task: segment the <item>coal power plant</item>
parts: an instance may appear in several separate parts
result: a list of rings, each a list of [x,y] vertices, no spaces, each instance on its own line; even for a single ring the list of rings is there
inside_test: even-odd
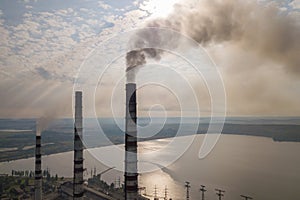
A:
[[[45,122],[37,123],[35,158],[35,171],[34,200],[48,199],[85,200],[85,199],[106,200],[119,200],[123,199],[128,200],[148,200],[153,197],[156,200],[162,199],[167,200],[169,194],[165,185],[165,197],[160,197],[157,195],[156,186],[154,196],[146,194],[146,187],[139,187],[138,179],[139,175],[138,170],[138,149],[137,112],[137,84],[133,81],[125,83],[125,133],[124,131],[125,143],[124,178],[124,184],[119,183],[119,187],[108,185],[105,181],[101,180],[101,175],[115,168],[111,166],[107,166],[108,168],[101,171],[97,174],[96,169],[91,170],[90,179],[83,175],[87,172],[84,166],[84,150],[83,137],[84,133],[83,114],[83,95],[82,91],[76,91],[74,97],[75,103],[74,108],[73,157],[73,175],[72,179],[68,178],[60,182],[58,186],[58,192],[51,196],[43,191],[43,185],[49,177],[43,179],[44,174],[42,170],[41,149],[42,149],[41,140],[41,131],[45,126]],[[186,199],[190,199],[190,182],[186,181]],[[216,189],[216,191],[222,191],[216,194],[221,200],[224,196],[225,191]],[[200,192],[202,192],[202,200],[204,198],[206,190],[204,185],[201,185]],[[251,197],[240,195],[244,198],[250,199]],[[142,189],[145,193],[141,194]]]
[[[125,140],[124,183],[121,187],[121,180],[119,180],[119,187],[108,185],[105,181],[101,180],[101,175],[115,168],[110,166],[106,169],[101,171],[97,174],[95,169],[91,170],[90,179],[83,175],[87,172],[84,166],[84,152],[83,137],[84,133],[83,116],[83,93],[80,91],[76,91],[74,96],[75,102],[73,142],[73,178],[67,178],[59,183],[57,191],[55,194],[45,192],[45,182],[50,178],[46,175],[47,178],[43,178],[45,170],[42,170],[41,150],[43,147],[41,144],[41,130],[45,128],[45,122],[41,121],[36,124],[35,172],[34,194],[31,195],[35,200],[48,199],[59,200],[57,199],[78,200],[92,199],[99,200],[119,200],[123,199],[128,200],[148,200],[153,197],[156,200],[161,199],[168,200],[169,194],[165,186],[165,197],[160,197],[157,195],[156,186],[154,196],[146,194],[146,187],[139,187],[138,179],[139,175],[138,170],[138,152],[137,109],[137,86],[135,82],[125,83],[125,130],[124,134]],[[186,199],[190,199],[190,183],[186,180]],[[223,199],[225,191],[223,190],[216,189],[218,198]],[[201,185],[200,191],[203,199],[205,195],[206,190],[204,185]],[[241,197],[248,199],[253,198],[242,194]],[[141,194],[142,189],[145,193]]]
[[[147,200],[147,198],[139,194],[138,189],[137,151],[137,114],[136,91],[136,83],[126,83],[126,113],[125,117],[126,129],[124,137],[125,137],[125,143],[124,184],[121,191],[121,187],[115,189],[115,194],[112,193],[109,195],[104,192],[100,192],[101,190],[97,189],[98,185],[94,183],[103,184],[100,176],[115,167],[111,167],[97,174],[96,173],[89,179],[84,179],[84,172],[86,172],[84,168],[84,147],[82,139],[83,137],[83,96],[82,91],[76,91],[75,94],[74,130],[73,165],[73,179],[62,182],[59,187],[59,193],[50,197],[42,197],[43,189],[42,191],[43,173],[41,163],[41,151],[42,147],[41,142],[41,132],[42,128],[45,128],[47,120],[40,120],[42,124],[37,123],[36,139],[35,170],[35,191],[34,198],[35,200],[48,199],[65,199],[82,200],[86,199],[113,200],[121,199],[132,200]]]
[[[1,49],[0,64],[0,91],[1,95],[0,114],[0,200],[185,200],[248,200],[252,199],[271,200],[300,200],[300,100],[300,0],[138,0],[116,1],[102,0],[70,1],[22,0],[0,0],[0,45]]]

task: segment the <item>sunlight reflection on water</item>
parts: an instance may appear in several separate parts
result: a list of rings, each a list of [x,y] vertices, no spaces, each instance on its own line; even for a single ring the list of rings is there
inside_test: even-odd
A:
[[[146,187],[146,195],[153,195],[155,184],[159,196],[163,196],[165,186],[168,186],[169,196],[174,200],[184,199],[185,193],[184,182],[187,181],[191,182],[191,200],[200,199],[199,188],[201,184],[207,185],[207,190],[206,195],[207,199],[216,199],[214,188],[220,188],[226,190],[225,199],[240,200],[240,194],[246,194],[254,197],[254,199],[270,199],[274,200],[285,199],[296,199],[300,194],[299,188],[300,178],[300,159],[299,155],[300,149],[300,143],[286,142],[275,142],[268,138],[247,136],[229,135],[222,135],[220,140],[213,151],[205,159],[199,160],[198,158],[199,148],[203,139],[203,135],[198,135],[192,146],[186,151],[184,155],[166,168],[149,173],[140,174],[139,179],[139,187]],[[44,169],[48,167],[52,174],[68,177],[72,177],[72,166],[73,152],[67,152],[43,157],[42,165]],[[9,162],[0,163],[0,173],[11,173],[12,169],[18,170],[33,169],[34,165],[34,159],[30,158]],[[150,141],[142,142],[138,144],[140,153],[145,153],[161,149],[168,144],[170,139],[162,139]],[[97,161],[87,150],[84,154],[85,160],[85,178],[90,177],[90,170],[96,167],[98,173],[112,166],[105,166]],[[163,163],[166,158],[177,152],[175,148],[158,154],[154,154],[144,163],[140,160],[139,166],[154,165],[158,165],[157,162]],[[102,178],[110,183],[115,181],[119,177],[123,180],[123,172],[113,170],[103,174]],[[94,148],[90,150],[95,151],[100,155],[112,157],[111,147]],[[124,156],[119,161],[123,166]],[[178,139],[184,140],[187,137],[182,137]],[[118,146],[123,149],[123,144]]]

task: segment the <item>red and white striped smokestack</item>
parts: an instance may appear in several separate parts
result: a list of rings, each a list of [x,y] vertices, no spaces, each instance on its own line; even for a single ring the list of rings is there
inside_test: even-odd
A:
[[[35,198],[33,199],[38,200],[42,200],[42,178],[41,161],[41,133],[37,124],[36,133],[36,141],[35,158]]]
[[[136,121],[137,123],[136,100],[136,83],[126,83],[126,121],[125,145],[125,200],[138,200],[138,181],[137,160],[137,128]]]
[[[73,199],[80,200],[82,200],[84,192],[83,187],[83,158],[83,154],[82,133],[83,129],[82,124],[83,126],[82,119],[82,92],[80,91],[76,91],[75,94],[75,114],[74,135],[74,167],[73,188]]]

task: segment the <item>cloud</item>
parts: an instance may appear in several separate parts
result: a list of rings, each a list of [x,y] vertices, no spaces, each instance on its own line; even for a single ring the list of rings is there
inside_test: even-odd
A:
[[[294,8],[292,9],[300,9],[300,1],[298,0],[294,0],[292,1],[288,4],[292,7]]]
[[[102,1],[99,1],[98,4],[99,7],[105,9],[106,10],[112,8],[111,6],[107,4]]]
[[[10,117],[14,118],[19,117],[38,117],[43,116],[50,110],[56,110],[59,117],[70,116],[72,115],[72,110],[70,102],[72,99],[72,85],[68,84],[61,85],[55,81],[49,80],[41,80],[40,77],[31,75],[31,81],[27,81],[15,79],[0,80],[0,87],[1,103],[0,108],[1,112],[0,117]]]
[[[82,3],[79,9],[75,6],[69,8],[49,9],[45,7],[36,7],[38,4],[28,4],[34,8],[28,7],[19,24],[13,25],[1,18],[4,13],[0,10],[0,52],[1,100],[3,104],[0,109],[3,116],[20,116],[36,116],[42,113],[43,105],[55,106],[55,104],[62,104],[69,103],[72,97],[72,84],[80,65],[91,50],[112,35],[125,30],[138,27],[145,22],[149,15],[146,11],[126,6],[126,9],[117,8],[112,12],[113,6],[100,2],[101,12],[97,6],[91,7]],[[280,56],[280,52],[274,53],[271,47],[269,53],[272,59],[267,59],[258,51],[254,51],[248,48],[252,43],[245,43],[243,48],[237,48],[241,43],[230,43],[225,42],[220,46],[216,45],[207,47],[209,51],[220,66],[225,80],[228,93],[230,111],[235,114],[259,114],[263,113],[276,114],[300,114],[296,99],[300,98],[296,88],[300,87],[298,80],[290,79],[286,73],[293,73],[293,70],[282,71],[283,65],[277,63],[285,62],[288,57],[284,50],[281,59],[273,58],[275,54]],[[209,95],[203,95],[206,90],[195,81],[195,85],[200,93],[197,94],[204,106],[209,107]],[[249,41],[255,41],[259,39],[257,35],[261,30],[260,28],[252,30],[250,36],[255,39]],[[270,29],[270,36],[274,36],[288,31],[274,29]],[[298,8],[298,1],[293,1],[289,4],[294,8]],[[111,51],[115,51],[119,44],[111,44]],[[111,83],[108,79],[106,91],[111,91]],[[145,101],[152,96],[150,91],[145,97]],[[57,99],[60,94],[64,97],[60,103]],[[277,106],[272,107],[270,102],[274,102]],[[256,20],[257,25],[263,23]],[[239,66],[239,70],[235,70],[235,66]],[[273,19],[267,18],[264,22],[270,19],[273,23]],[[121,65],[117,70],[123,70]],[[264,85],[259,88],[258,83]],[[169,107],[176,108],[176,104]],[[108,117],[111,112],[106,111]],[[146,106],[152,103],[147,101]],[[66,111],[67,115],[72,112]],[[291,35],[293,31],[286,34]],[[285,38],[289,41],[292,38]],[[255,91],[259,91],[259,96]],[[135,6],[140,5],[136,2]],[[55,8],[60,6],[56,4]],[[270,39],[272,37],[264,37]],[[252,70],[250,74],[249,68]]]
[[[111,23],[105,20],[105,16],[110,16],[111,12],[99,12],[99,8],[87,5],[81,6],[90,12],[84,12],[75,6],[70,8],[52,9],[43,6],[43,4],[29,4],[23,14],[20,23],[12,25],[0,17],[0,32],[1,36],[0,45],[0,74],[1,78],[0,82],[1,86],[0,92],[1,98],[1,117],[28,117],[39,116],[43,114],[46,107],[51,108],[56,107],[56,104],[69,105],[72,98],[72,88],[73,82],[78,70],[86,55],[94,48],[113,33],[126,29],[140,19],[130,18],[119,18],[117,12]],[[64,113],[64,109],[61,109],[60,116],[71,116],[70,109]],[[78,35],[79,39],[74,41],[74,35]],[[59,102],[60,94],[62,98]]]
[[[37,67],[39,68],[36,68],[37,73],[42,77],[47,80],[54,78],[53,77],[47,70],[41,67]]]
[[[188,36],[212,52],[213,56],[220,68],[224,77],[226,90],[229,99],[228,103],[231,114],[255,115],[259,114],[268,115],[296,115],[300,113],[297,104],[300,94],[288,86],[293,83],[298,85],[300,81],[300,59],[299,55],[300,49],[300,40],[299,42],[300,28],[297,18],[287,15],[282,14],[281,7],[276,7],[272,4],[264,5],[258,4],[252,1],[242,1],[230,0],[226,1],[210,0],[197,2],[199,3],[192,7],[183,3],[175,6],[174,12],[165,18],[158,18],[149,21],[146,25],[148,27],[168,28]],[[146,63],[148,59],[155,59],[159,60],[164,56],[164,52],[159,49],[151,48],[142,49],[145,45],[149,44],[154,46],[158,44],[168,48],[175,49],[181,46],[180,40],[172,40],[172,37],[158,34],[154,31],[150,30],[140,30],[131,39],[130,46],[137,49],[136,51],[127,53],[127,64],[132,68]]]
[[[25,8],[28,9],[32,9],[33,7],[34,6],[26,5],[25,4]]]

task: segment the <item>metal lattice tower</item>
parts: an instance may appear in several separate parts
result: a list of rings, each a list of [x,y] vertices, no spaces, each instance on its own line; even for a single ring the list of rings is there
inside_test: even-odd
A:
[[[204,193],[208,190],[206,190],[204,185],[201,185],[200,192],[201,190],[202,196],[202,200],[206,199],[205,198],[205,196]]]
[[[168,200],[168,189],[166,185],[165,187],[165,193],[164,200]]]
[[[222,198],[224,195],[225,191],[220,189],[214,189],[218,192],[216,193],[219,198],[219,200],[222,200]]]
[[[158,200],[159,199],[157,195],[157,188],[155,184],[154,191],[154,200]]]
[[[186,192],[186,200],[189,200],[190,196],[189,195],[189,190],[191,186],[190,187],[190,182],[185,182]]]

